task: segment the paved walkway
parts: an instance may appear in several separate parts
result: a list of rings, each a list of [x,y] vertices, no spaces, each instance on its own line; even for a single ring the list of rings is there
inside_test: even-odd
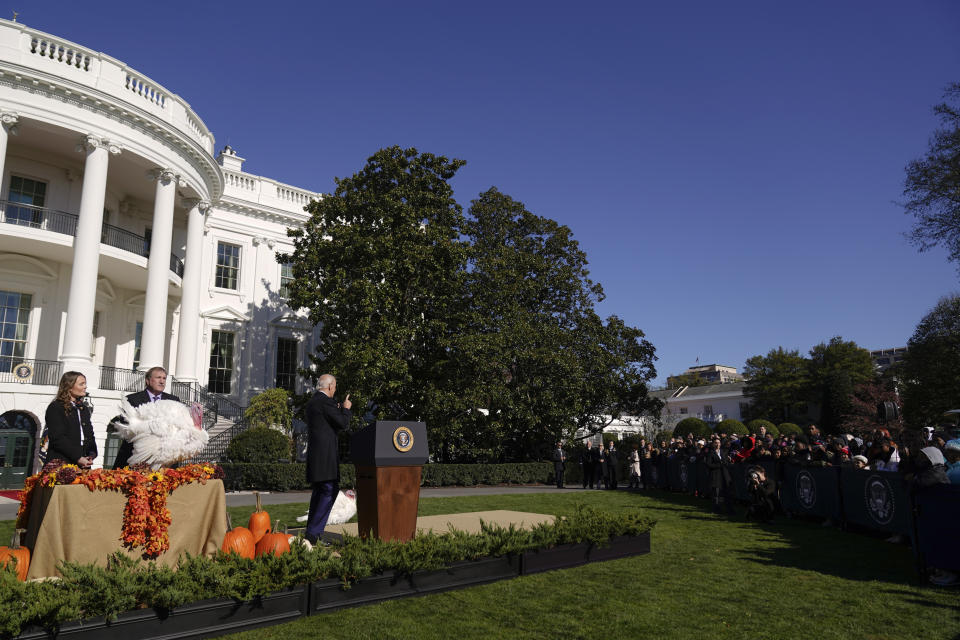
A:
[[[565,493],[570,491],[591,492],[578,486],[569,486],[563,489],[559,489],[551,485],[535,485],[512,486],[442,487],[421,487],[420,494],[421,498],[481,495]],[[310,499],[310,491],[293,491],[289,492],[260,492],[261,502],[266,505],[275,504],[308,503]],[[254,506],[255,498],[252,491],[228,492],[226,496],[226,506]],[[0,520],[12,520],[16,518],[18,504],[16,500],[0,497]]]

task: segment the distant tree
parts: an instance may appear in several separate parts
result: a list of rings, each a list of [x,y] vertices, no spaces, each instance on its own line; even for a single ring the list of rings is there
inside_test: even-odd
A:
[[[809,390],[808,367],[805,358],[796,350],[785,350],[782,346],[772,350],[765,356],[757,355],[747,360],[744,370],[746,380],[745,395],[751,398],[750,416],[760,418],[766,418],[776,421],[785,421],[791,409],[807,402]]]
[[[901,377],[904,415],[907,425],[914,428],[936,424],[943,421],[943,413],[948,410],[960,408],[960,295],[952,295],[941,299],[938,303],[920,322],[908,343],[908,348],[899,371]]]
[[[904,194],[908,200],[904,205],[906,212],[914,216],[914,225],[909,239],[922,251],[940,245],[948,251],[948,260],[960,264],[960,83],[953,83],[944,91],[945,102],[935,106],[934,111],[940,118],[942,127],[934,131],[925,156],[907,164]]]
[[[851,341],[844,341],[840,336],[835,336],[825,343],[820,343],[810,350],[808,381],[810,385],[808,396],[812,401],[819,403],[821,410],[819,427],[826,433],[837,433],[845,415],[851,412],[851,401],[855,388],[873,380],[875,376],[875,367],[869,352]]]
[[[697,373],[685,373],[672,376],[668,376],[667,383],[667,388],[675,389],[685,386],[694,387],[711,385],[712,384],[717,384],[704,378]]]
[[[896,392],[895,385],[891,379],[878,377],[873,380],[859,384],[854,389],[849,401],[849,410],[843,415],[840,425],[841,431],[849,433],[871,431],[877,428],[886,428],[893,434],[897,434],[903,429],[903,422],[902,415],[895,419],[881,423],[878,417],[878,405],[885,402],[899,403],[899,398]]]

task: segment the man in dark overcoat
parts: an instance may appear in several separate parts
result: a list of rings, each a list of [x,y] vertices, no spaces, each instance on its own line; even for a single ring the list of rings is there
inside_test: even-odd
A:
[[[180,401],[180,397],[164,392],[168,374],[164,367],[156,366],[149,369],[145,374],[145,390],[131,394],[126,397],[127,402],[134,408],[142,405],[160,400],[169,400]],[[120,446],[113,465],[113,469],[121,469],[128,466],[129,459],[133,453],[133,444],[124,440]]]
[[[352,404],[348,394],[340,405],[333,399],[336,389],[336,378],[329,374],[324,374],[318,380],[317,391],[304,408],[308,434],[306,470],[306,479],[312,488],[305,538],[313,544],[320,540],[339,490],[339,461],[337,432],[347,427],[350,421]]]
[[[609,447],[606,453],[606,458],[607,488],[609,489],[616,490],[618,480],[617,476],[619,467],[619,454],[615,446],[614,441],[610,440],[609,443]]]
[[[557,442],[556,447],[553,453],[553,458],[556,484],[557,488],[564,488],[564,475],[566,458],[566,454],[563,449],[561,442]]]
[[[711,443],[711,449],[706,456],[705,461],[709,474],[711,491],[713,499],[715,513],[721,513],[721,503],[723,503],[727,514],[734,515],[732,484],[732,478],[723,455],[721,453],[721,441],[715,438]]]
[[[585,442],[585,449],[581,449],[579,456],[579,462],[582,473],[582,486],[585,490],[589,486],[590,490],[594,488],[594,463],[592,447],[592,441],[588,439]]]

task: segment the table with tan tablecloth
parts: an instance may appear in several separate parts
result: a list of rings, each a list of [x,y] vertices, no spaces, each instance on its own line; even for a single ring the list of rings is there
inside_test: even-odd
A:
[[[127,495],[119,491],[91,491],[84,485],[60,485],[52,487],[36,487],[32,501],[27,533],[23,543],[32,550],[28,579],[49,576],[58,576],[57,565],[62,560],[105,566],[107,556],[119,550],[134,558],[142,558],[142,549],[125,550],[121,541],[122,521]],[[180,486],[168,495],[167,504],[171,514],[169,530],[170,548],[156,558],[160,565],[175,566],[181,553],[212,556],[221,546],[226,530],[224,486],[221,480],[208,480],[205,484],[191,483]]]

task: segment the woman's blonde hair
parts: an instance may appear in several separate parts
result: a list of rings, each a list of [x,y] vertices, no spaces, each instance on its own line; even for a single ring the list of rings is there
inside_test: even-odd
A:
[[[75,371],[68,371],[63,374],[60,379],[56,399],[61,402],[64,406],[65,413],[69,413],[73,405],[73,399],[70,392],[79,377],[85,377],[83,373]]]

